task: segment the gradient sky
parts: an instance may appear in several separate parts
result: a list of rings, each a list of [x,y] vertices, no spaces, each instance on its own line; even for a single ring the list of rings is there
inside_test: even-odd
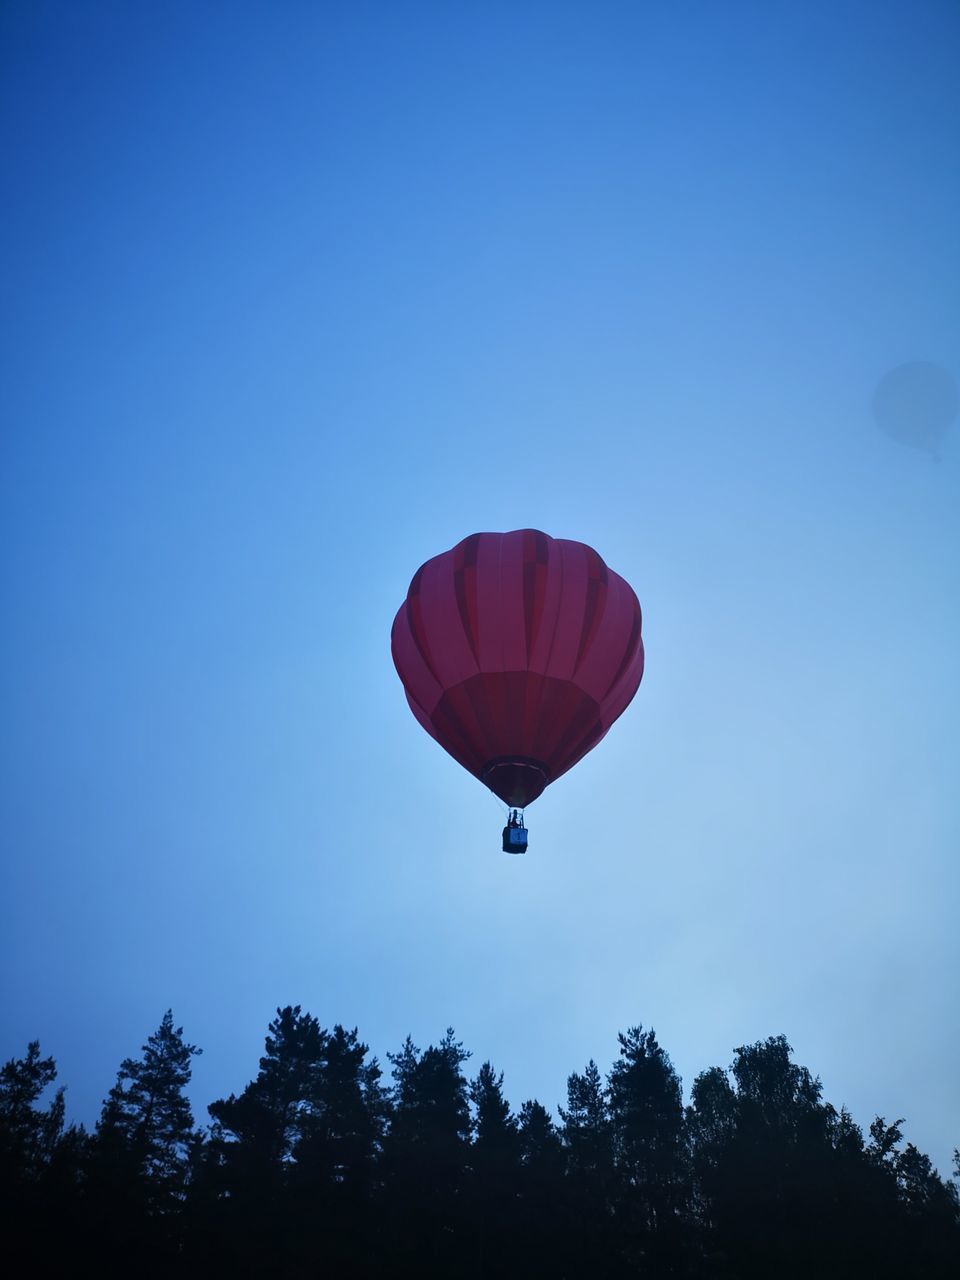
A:
[[[733,1047],[780,1032],[858,1122],[906,1116],[905,1134],[947,1170],[959,1135],[960,879],[960,463],[955,424],[938,460],[879,431],[870,410],[875,387],[898,364],[923,359],[960,378],[960,10],[952,0],[832,0],[821,3],[61,3],[9,0],[0,9],[0,406],[3,524],[1,1058],[20,1055],[31,1037],[58,1060],[72,1118],[92,1123],[123,1057],[137,1050],[168,1008],[205,1052],[194,1072],[196,1111],[251,1079],[274,1007],[299,1002],[326,1024],[355,1025],[381,1059],[409,1033],[423,1047],[452,1023],[467,1047],[504,1070],[508,1098],[562,1102],[568,1072],[615,1058],[617,1029],[652,1024],[684,1080],[731,1060]],[[471,532],[530,526],[590,543],[639,593],[648,666],[638,697],[602,744],[528,811],[530,854],[514,860],[499,853],[500,804],[446,755],[412,719],[389,656],[389,627],[416,567]]]

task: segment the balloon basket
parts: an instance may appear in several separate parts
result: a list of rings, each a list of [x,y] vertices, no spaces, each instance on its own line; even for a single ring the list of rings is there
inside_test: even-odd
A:
[[[507,824],[503,829],[502,836],[502,851],[509,854],[523,854],[527,851],[528,839],[528,833],[524,823],[522,811],[514,809],[510,812]]]

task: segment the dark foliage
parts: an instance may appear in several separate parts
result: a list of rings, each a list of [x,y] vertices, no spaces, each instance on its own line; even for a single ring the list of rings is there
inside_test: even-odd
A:
[[[867,1140],[849,1114],[825,1102],[820,1081],[796,1062],[784,1036],[737,1048],[729,1070],[714,1066],[696,1078],[684,1109],[680,1080],[652,1030],[634,1027],[619,1035],[619,1054],[605,1079],[594,1061],[569,1077],[559,1128],[541,1103],[529,1099],[515,1115],[503,1093],[503,1075],[485,1061],[472,1081],[463,1074],[469,1055],[452,1031],[421,1052],[409,1038],[391,1059],[391,1088],[355,1029],[324,1029],[298,1006],[287,1006],[271,1021],[257,1075],[241,1093],[209,1104],[210,1129],[197,1131],[185,1093],[195,1053],[168,1012],[137,1058],[124,1060],[93,1135],[65,1125],[63,1089],[52,1093],[57,1069],[36,1044],[0,1069],[0,1196],[7,1253],[26,1257],[34,1274],[206,1276],[536,1278],[627,1277],[723,1280],[924,1276],[936,1280],[960,1274],[960,1214],[957,1191],[903,1135],[901,1120],[874,1119]]]

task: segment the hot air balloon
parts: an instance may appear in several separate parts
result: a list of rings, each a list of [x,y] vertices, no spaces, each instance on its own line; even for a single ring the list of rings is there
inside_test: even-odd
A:
[[[427,561],[415,574],[392,627],[392,655],[412,712],[423,727],[453,758],[488,787],[511,811],[502,839],[505,852],[525,852],[527,835],[522,811],[597,744],[630,703],[640,685],[644,662],[640,606],[634,591],[590,546],[527,528],[506,533],[474,533],[449,550]]]

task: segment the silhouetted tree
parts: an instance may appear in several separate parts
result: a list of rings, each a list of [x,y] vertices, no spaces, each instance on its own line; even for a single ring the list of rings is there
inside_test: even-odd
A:
[[[269,1025],[257,1077],[237,1096],[232,1094],[207,1106],[213,1122],[203,1186],[204,1194],[212,1203],[211,1228],[214,1242],[207,1246],[234,1269],[285,1271],[300,1246],[291,1229],[291,1198],[287,1193],[293,1174],[296,1148],[310,1135],[316,1118],[322,1107],[322,1074],[328,1037],[316,1018],[290,1005],[279,1009]]]
[[[245,1156],[277,1175],[281,1173],[309,1126],[312,1116],[320,1105],[321,1075],[327,1036],[316,1018],[301,1012],[301,1005],[277,1008],[277,1016],[269,1023],[264,1055],[260,1058],[258,1075],[238,1097],[232,1094],[226,1099],[209,1104],[208,1111],[218,1126],[218,1138],[241,1145]]]
[[[564,1168],[564,1155],[561,1137],[547,1110],[537,1100],[527,1100],[521,1107],[518,1124],[518,1139],[520,1152],[521,1168],[537,1174],[549,1169],[561,1176]]]
[[[680,1080],[653,1031],[636,1026],[619,1035],[620,1054],[608,1076],[608,1108],[617,1178],[618,1230],[626,1258],[656,1274],[669,1269],[689,1233],[682,1221],[688,1195],[682,1136],[684,1118]]]
[[[865,1149],[867,1158],[877,1167],[888,1169],[893,1177],[896,1165],[897,1148],[902,1140],[902,1131],[903,1117],[888,1125],[885,1118],[878,1115],[870,1125],[871,1142]]]
[[[519,1191],[516,1273],[533,1278],[562,1276],[569,1262],[565,1237],[567,1226],[565,1175],[566,1156],[560,1135],[548,1112],[538,1101],[528,1100],[521,1106],[517,1129],[520,1165],[518,1181]]]
[[[470,1190],[478,1239],[480,1274],[499,1277],[509,1271],[514,1257],[519,1187],[519,1145],[516,1121],[503,1094],[503,1073],[497,1075],[489,1062],[485,1062],[470,1086],[470,1098],[475,1108],[474,1140],[470,1154],[472,1176]]]
[[[698,1078],[693,1089],[694,1108],[689,1128],[695,1145],[694,1162],[709,1209],[719,1274],[749,1277],[773,1274],[799,1276],[823,1250],[818,1234],[825,1221],[811,1211],[817,1199],[827,1141],[828,1111],[821,1103],[821,1085],[806,1069],[792,1062],[786,1038],[780,1036],[736,1049],[732,1070],[735,1095],[724,1085],[722,1073],[713,1070]]]
[[[313,1095],[301,1116],[301,1134],[293,1148],[299,1177],[317,1185],[340,1188],[369,1188],[384,1132],[388,1108],[385,1092],[380,1083],[382,1073],[376,1059],[367,1062],[368,1046],[359,1040],[357,1030],[347,1031],[337,1024],[324,1038],[319,1071],[314,1077]]]
[[[440,1043],[420,1052],[408,1037],[398,1054],[389,1054],[394,1079],[392,1120],[384,1154],[390,1249],[402,1267],[414,1265],[426,1275],[452,1276],[472,1273],[459,1246],[463,1244],[466,1213],[464,1186],[471,1124],[466,1080],[461,1067],[470,1056],[449,1028]]]
[[[612,1133],[606,1093],[597,1064],[591,1059],[583,1074],[572,1073],[567,1080],[567,1107],[560,1109],[563,1126],[563,1138],[568,1151],[568,1162],[571,1171],[597,1179],[605,1178],[612,1165]]]
[[[710,1226],[709,1206],[711,1198],[718,1192],[721,1169],[737,1134],[738,1116],[737,1096],[728,1076],[722,1068],[713,1067],[700,1074],[695,1080],[691,1092],[691,1104],[686,1113],[687,1135],[694,1154],[694,1168],[699,1188],[706,1198],[701,1206],[706,1225]]]
[[[53,1057],[41,1058],[38,1040],[29,1043],[26,1056],[21,1059],[11,1059],[0,1068],[0,1173],[5,1185],[39,1179],[50,1164],[63,1133],[65,1108],[63,1088],[58,1089],[48,1107],[42,1108],[36,1105],[43,1094],[56,1079],[57,1071]]]
[[[191,1108],[184,1091],[191,1078],[193,1057],[202,1051],[183,1040],[182,1028],[174,1028],[172,1012],[167,1010],[157,1031],[147,1038],[139,1058],[125,1058],[105,1102],[92,1140],[86,1174],[86,1210],[89,1227],[98,1241],[104,1265],[120,1271],[165,1265],[163,1260],[178,1256],[181,1246],[182,1210],[191,1164],[190,1154],[195,1138]]]
[[[56,1065],[34,1045],[0,1069],[0,1218],[9,1255],[26,1254],[36,1274],[276,1277],[280,1280],[398,1276],[471,1280],[493,1277],[677,1280],[846,1280],[863,1275],[871,1280],[952,1280],[960,1271],[960,1206],[955,1188],[903,1134],[903,1121],[875,1118],[866,1140],[848,1111],[825,1102],[820,1081],[795,1061],[782,1035],[738,1048],[728,1072],[714,1066],[697,1077],[684,1115],[679,1078],[652,1031],[634,1026],[619,1036],[619,1054],[604,1082],[595,1062],[569,1077],[559,1131],[539,1102],[527,1101],[515,1117],[503,1092],[503,1076],[486,1061],[468,1085],[462,1067],[469,1056],[451,1031],[421,1054],[409,1038],[391,1059],[394,1088],[383,1089],[380,1069],[355,1029],[326,1031],[298,1006],[286,1006],[270,1024],[257,1076],[241,1093],[211,1104],[212,1131],[197,1131],[184,1093],[195,1053],[168,1012],[138,1059],[124,1060],[93,1137],[65,1126],[63,1090],[54,1093]]]
[[[324,1040],[321,1067],[310,1109],[305,1113],[301,1136],[293,1149],[294,1165],[291,1175],[293,1206],[298,1225],[304,1262],[313,1257],[339,1275],[347,1275],[369,1264],[371,1243],[366,1227],[372,1215],[379,1182],[377,1164],[382,1147],[388,1109],[387,1097],[380,1083],[381,1071],[376,1059],[366,1062],[368,1046],[359,1040],[357,1030],[347,1031],[338,1024]],[[322,1254],[317,1252],[318,1236],[322,1242]]]
[[[167,1010],[157,1031],[146,1040],[141,1057],[124,1059],[104,1105],[96,1132],[97,1146],[105,1153],[117,1153],[125,1174],[132,1173],[148,1190],[147,1198],[152,1209],[161,1213],[179,1205],[185,1190],[194,1126],[190,1103],[184,1092],[192,1076],[192,1058],[203,1051],[184,1041],[182,1027],[174,1029],[172,1011]]]
[[[46,1107],[39,1104],[44,1093],[54,1084],[57,1072],[53,1057],[41,1058],[38,1041],[30,1042],[25,1058],[9,1060],[0,1070],[0,1228],[8,1257],[27,1252],[36,1268],[60,1271],[69,1262],[60,1246],[66,1238],[75,1238],[78,1231],[78,1185],[86,1135],[77,1126],[64,1127],[64,1088],[58,1088]]]
[[[614,1252],[611,1237],[611,1214],[615,1175],[613,1156],[613,1137],[606,1092],[597,1064],[591,1059],[583,1073],[572,1073],[567,1079],[567,1107],[559,1109],[563,1123],[562,1134],[567,1156],[566,1205],[569,1228],[571,1257],[579,1268],[594,1268],[593,1274],[600,1276],[612,1272]]]
[[[904,1239],[904,1261],[919,1275],[937,1277],[955,1276],[960,1268],[960,1209],[956,1186],[942,1180],[927,1156],[919,1151],[911,1142],[896,1158],[895,1168],[901,1201],[905,1210]]]
[[[934,1275],[944,1242],[932,1244],[919,1269],[921,1250],[909,1241],[898,1185],[900,1120],[889,1126],[881,1117],[872,1124],[869,1147],[848,1113],[823,1102],[821,1083],[805,1068],[793,1063],[787,1039],[780,1036],[737,1049],[731,1071],[734,1085],[718,1067],[703,1073],[694,1083],[687,1125],[695,1182],[696,1205],[704,1234],[702,1251],[710,1276],[750,1280],[755,1277],[844,1277],[866,1275],[877,1280],[915,1274]],[[914,1161],[910,1169],[935,1197],[936,1187],[925,1180],[929,1170]],[[928,1219],[925,1236],[929,1244],[935,1234]]]

